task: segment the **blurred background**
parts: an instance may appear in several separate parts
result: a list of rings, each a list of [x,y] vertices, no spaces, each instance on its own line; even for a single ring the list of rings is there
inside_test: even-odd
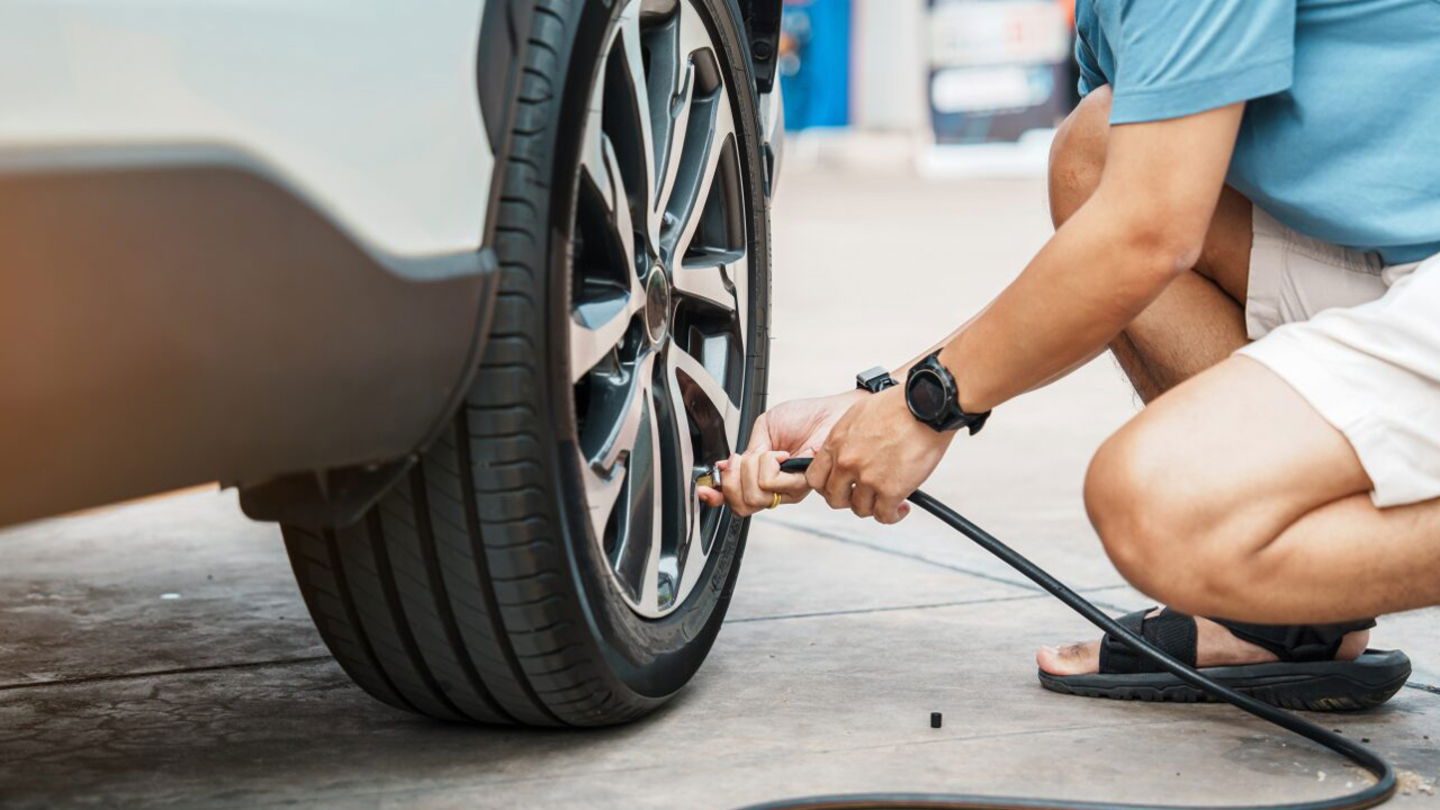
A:
[[[1041,172],[1052,127],[1076,104],[1076,70],[1073,60],[1074,0],[786,0],[781,69],[792,157],[804,164],[831,154],[858,150],[863,157],[908,163],[921,175],[1032,174]]]

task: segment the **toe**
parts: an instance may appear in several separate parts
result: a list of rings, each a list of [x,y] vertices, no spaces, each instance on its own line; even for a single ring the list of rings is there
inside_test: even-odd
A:
[[[1041,647],[1037,652],[1037,664],[1046,673],[1059,676],[1097,673],[1099,668],[1099,640],[1058,647],[1052,646]]]

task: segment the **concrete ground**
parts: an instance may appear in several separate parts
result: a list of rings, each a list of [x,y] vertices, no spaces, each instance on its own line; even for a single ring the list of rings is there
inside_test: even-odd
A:
[[[21,526],[0,534],[0,806],[184,806],[723,808],[793,794],[862,790],[966,791],[1138,802],[1275,802],[1324,797],[1364,783],[1367,777],[1321,750],[1224,707],[1133,704],[1055,696],[1036,685],[1032,654],[1036,645],[1091,635],[1082,620],[922,514],[887,529],[826,511],[818,499],[756,519],[730,619],[702,673],[670,707],[633,726],[585,733],[446,727],[388,709],[354,688],[325,652],[299,601],[275,527],[246,521],[231,495],[200,492]],[[813,169],[788,172],[776,223],[772,401],[845,388],[858,368],[899,361],[941,335],[1007,282],[1048,233],[1041,182],[1033,180],[923,182],[900,175]],[[1107,607],[1120,612],[1150,604],[1121,583],[1084,519],[1079,493],[1086,457],[1136,406],[1107,357],[1066,380],[1006,406],[977,440],[961,439],[928,488]],[[1380,711],[1319,719],[1373,745],[1406,772],[1400,806],[1431,806],[1440,764],[1440,650],[1434,609],[1388,618],[1376,632],[1377,646],[1403,646],[1417,665],[1413,682]],[[944,712],[943,729],[928,728],[931,711]]]

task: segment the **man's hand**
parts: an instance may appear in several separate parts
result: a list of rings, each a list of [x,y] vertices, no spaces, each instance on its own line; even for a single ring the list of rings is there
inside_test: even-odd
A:
[[[717,465],[723,473],[723,492],[709,487],[699,487],[696,494],[702,502],[712,506],[728,503],[732,511],[742,518],[771,507],[776,492],[782,496],[782,503],[797,503],[809,495],[810,489],[804,475],[780,473],[779,463],[791,456],[809,456],[825,443],[832,429],[851,406],[872,395],[858,389],[830,396],[788,401],[761,415],[755,424],[749,445],[744,454],[733,456]]]
[[[879,523],[892,524],[904,518],[910,511],[904,500],[930,476],[954,438],[955,432],[937,432],[914,418],[907,408],[903,388],[895,387],[870,396],[850,409],[835,426],[807,472],[807,482],[813,488],[820,491],[832,508],[849,508],[859,517],[874,517]]]

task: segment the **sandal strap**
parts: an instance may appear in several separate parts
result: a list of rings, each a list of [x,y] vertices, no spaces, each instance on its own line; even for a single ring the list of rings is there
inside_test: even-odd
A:
[[[1285,662],[1309,662],[1333,660],[1341,646],[1344,636],[1351,632],[1373,628],[1377,625],[1374,619],[1322,625],[1269,625],[1245,623],[1215,618],[1215,622],[1225,627],[1236,637],[1266,649]]]
[[[1116,621],[1128,630],[1143,637],[1154,646],[1192,667],[1196,662],[1197,630],[1193,617],[1166,608],[1152,618],[1147,616],[1156,609],[1152,607],[1119,617]],[[1118,639],[1106,634],[1101,643],[1099,658],[1099,670],[1101,674],[1128,674],[1161,671],[1159,667],[1148,660],[1139,656]]]

